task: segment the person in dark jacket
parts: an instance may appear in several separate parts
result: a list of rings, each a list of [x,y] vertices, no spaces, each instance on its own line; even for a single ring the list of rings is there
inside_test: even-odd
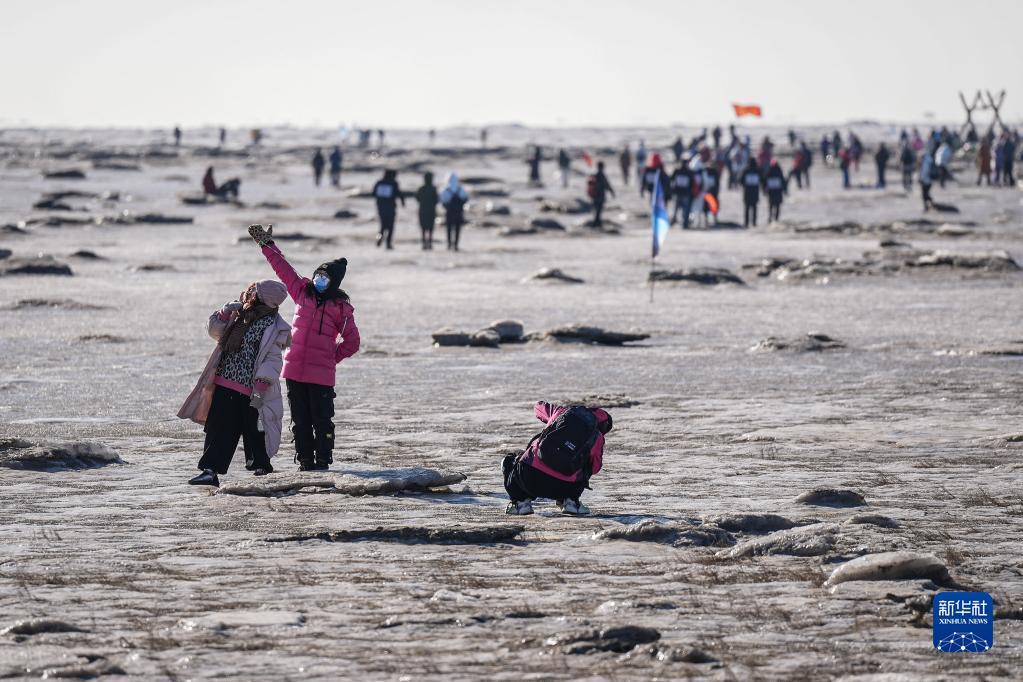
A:
[[[555,500],[565,515],[587,515],[590,510],[579,501],[583,491],[588,488],[590,478],[601,470],[602,466],[606,434],[612,430],[613,422],[609,413],[599,408],[579,408],[590,413],[595,423],[596,433],[592,435],[592,443],[580,470],[573,472],[558,471],[552,467],[542,454],[541,447],[545,435],[551,433],[548,429],[573,408],[540,401],[533,406],[536,417],[545,424],[545,430],[534,439],[521,454],[505,456],[502,465],[504,486],[511,499],[505,513],[513,515],[527,515],[533,513],[532,501],[541,497]]]
[[[623,184],[628,186],[632,159],[632,154],[628,144],[626,144],[623,149],[619,157],[620,167],[622,174]]]
[[[445,217],[447,236],[447,246],[448,250],[458,251],[461,229],[464,223],[464,208],[469,199],[468,194],[459,182],[457,174],[449,173],[447,185],[440,195],[440,201],[445,209]]]
[[[312,165],[314,176],[314,180],[316,187],[320,186],[325,163],[325,159],[320,149],[317,149],[312,159],[311,165]]]
[[[340,181],[342,169],[343,155],[339,146],[335,146],[329,156],[330,176],[331,184],[335,187],[340,187]]]
[[[602,213],[606,200],[607,194],[616,195],[607,178],[605,172],[605,165],[603,161],[597,162],[597,170],[592,179],[592,193],[591,197],[594,209],[593,227],[602,227]]]
[[[693,200],[693,193],[696,188],[694,174],[687,163],[682,162],[674,171],[669,180],[671,191],[675,198],[675,205],[672,217],[672,224],[677,224],[680,211],[682,215],[682,229],[688,229],[690,222],[690,212]]]
[[[685,150],[685,146],[682,137],[678,136],[672,145],[672,149],[674,157],[675,163],[680,164]]]
[[[763,180],[760,171],[759,167],[755,159],[751,158],[748,163],[742,175],[742,179],[744,210],[744,227],[757,226],[757,206],[759,199],[760,188]]]
[[[571,160],[566,150],[563,148],[558,151],[558,163],[559,173],[561,178],[562,188],[567,188],[571,167]]]
[[[902,182],[904,190],[908,192],[912,192],[913,178],[917,162],[916,155],[910,143],[907,142],[902,145],[900,153],[900,161],[902,173]]]
[[[540,146],[536,145],[532,156],[528,162],[529,168],[529,184],[536,186],[540,186],[541,184],[540,165],[542,161],[542,150]]]
[[[769,209],[769,222],[780,220],[780,208],[787,188],[785,176],[777,160],[772,160],[767,173],[764,179],[764,187],[768,195]]]
[[[708,226],[709,216],[713,216],[715,226],[718,221],[717,215],[720,210],[720,172],[716,163],[711,162],[706,165],[703,174],[701,191],[704,195],[705,199],[702,203],[703,216],[703,225]],[[716,208],[712,209],[711,202],[705,200],[708,195],[713,198]]]
[[[885,176],[887,164],[890,157],[890,153],[884,142],[881,142],[878,149],[875,154],[875,161],[877,168],[877,173],[878,177],[877,184],[877,188],[886,188],[886,183]]]
[[[388,250],[393,249],[393,235],[397,203],[399,199],[403,208],[405,205],[405,201],[396,179],[396,170],[385,170],[383,178],[374,185],[372,194],[376,200],[377,209],[381,227],[377,240],[377,248],[385,243]]]
[[[643,172],[640,190],[640,196],[643,197],[648,193],[653,197],[655,183],[658,178],[660,179],[660,185],[666,197],[670,186],[668,176],[664,169],[660,155],[656,153],[650,155],[649,163],[646,167]]]
[[[439,197],[436,187],[433,183],[433,172],[425,172],[423,180],[423,185],[417,189],[415,196],[418,204],[418,214],[422,237],[422,250],[432,250],[433,232],[436,220],[437,205]]]

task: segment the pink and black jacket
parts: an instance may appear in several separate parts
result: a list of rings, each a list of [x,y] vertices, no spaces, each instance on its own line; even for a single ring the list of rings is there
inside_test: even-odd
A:
[[[596,419],[599,431],[589,453],[589,472],[581,470],[573,475],[565,475],[545,465],[541,460],[538,453],[540,445],[540,440],[534,440],[519,457],[520,462],[558,480],[572,483],[585,482],[587,478],[601,471],[605,440],[604,434],[611,429],[611,417],[607,412],[599,408],[589,409]],[[570,408],[539,400],[534,407],[534,412],[537,418],[546,425],[549,425]]]

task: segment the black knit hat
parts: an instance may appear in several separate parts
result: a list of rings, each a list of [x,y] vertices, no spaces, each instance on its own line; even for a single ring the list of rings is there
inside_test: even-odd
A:
[[[338,287],[345,276],[348,262],[346,258],[340,258],[335,260],[323,263],[315,270],[325,272],[329,277],[331,281],[331,287],[334,288]]]

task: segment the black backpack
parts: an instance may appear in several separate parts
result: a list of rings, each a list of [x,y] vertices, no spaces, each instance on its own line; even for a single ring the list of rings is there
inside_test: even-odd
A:
[[[590,452],[599,432],[597,420],[592,411],[582,406],[571,406],[532,439],[537,442],[537,454],[544,465],[561,474],[572,477],[582,470],[584,479],[588,479],[590,474]]]

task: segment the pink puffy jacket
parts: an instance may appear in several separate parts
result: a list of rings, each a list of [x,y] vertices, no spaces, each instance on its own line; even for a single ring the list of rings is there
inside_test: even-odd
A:
[[[354,319],[354,309],[350,304],[339,299],[328,299],[318,306],[316,296],[309,291],[310,280],[297,274],[275,244],[262,247],[262,252],[280,280],[284,283],[296,306],[292,327],[293,335],[292,345],[285,354],[282,375],[285,379],[333,387],[336,379],[335,370],[337,364],[358,352],[360,345],[360,335]]]
[[[601,469],[605,441],[604,431],[609,429],[605,426],[610,418],[607,412],[599,408],[594,408],[590,410],[597,419],[598,427],[602,432],[598,433],[590,452],[591,476],[597,474]],[[556,479],[568,482],[577,482],[583,475],[582,471],[572,476],[567,476],[548,467],[543,463],[538,455],[539,441],[534,441],[520,457],[522,462]],[[544,401],[540,401],[535,404],[534,408],[535,416],[547,426],[570,408],[556,405]]]

